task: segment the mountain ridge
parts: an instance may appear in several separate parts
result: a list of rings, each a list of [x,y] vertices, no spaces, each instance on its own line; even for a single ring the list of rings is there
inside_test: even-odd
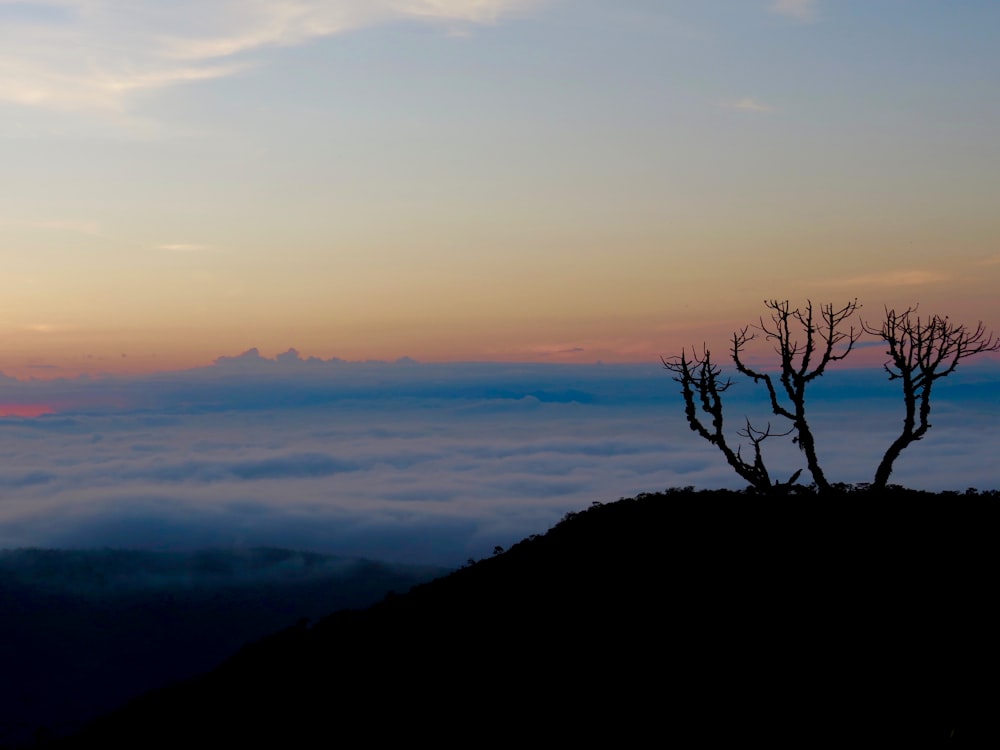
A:
[[[279,746],[320,736],[349,742],[430,738],[446,746],[525,740],[641,743],[653,737],[700,742],[765,736],[781,744],[825,737],[942,740],[978,737],[991,695],[974,681],[996,666],[989,647],[997,620],[983,592],[997,555],[992,548],[997,493],[845,492],[834,501],[806,495],[776,500],[733,491],[697,491],[685,488],[594,505],[496,555],[360,610],[341,610],[311,626],[292,627],[246,647],[210,674],[142,697],[65,742],[68,747],[145,745],[218,744],[251,741]]]

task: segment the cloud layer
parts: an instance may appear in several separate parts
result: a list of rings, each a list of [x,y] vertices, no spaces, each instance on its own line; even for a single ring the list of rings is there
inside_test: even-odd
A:
[[[254,352],[200,370],[149,377],[37,382],[1,381],[0,394],[7,400],[44,395],[76,404],[41,419],[0,419],[0,546],[119,546],[169,549],[205,546],[278,545],[404,561],[454,565],[548,528],[565,513],[591,504],[673,486],[742,487],[717,451],[691,433],[685,424],[675,385],[659,367],[311,362],[289,352],[272,361]],[[968,367],[940,390],[931,433],[899,461],[894,481],[931,489],[996,488],[994,458],[999,441],[996,367]],[[900,419],[896,390],[875,371],[844,371],[818,382],[812,412],[830,477],[851,482],[868,480]],[[734,386],[726,414],[736,426],[745,412],[762,421],[770,416],[751,383]],[[787,476],[802,463],[792,444],[773,440],[765,447],[776,476]]]

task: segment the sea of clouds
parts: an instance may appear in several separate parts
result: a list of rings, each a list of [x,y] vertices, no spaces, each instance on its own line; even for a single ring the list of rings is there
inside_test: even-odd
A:
[[[0,380],[0,404],[51,404],[56,412],[39,418],[0,418],[0,548],[33,546],[179,549],[273,545],[396,561],[456,565],[548,528],[567,512],[623,497],[678,486],[743,487],[718,451],[687,429],[678,387],[661,365],[435,364],[303,360],[294,350],[271,360],[253,350],[200,369],[144,376],[38,381]],[[893,482],[929,490],[1000,487],[995,460],[1000,442],[1000,367],[971,364],[938,384],[930,433],[898,460]],[[903,419],[899,391],[876,369],[831,371],[815,384],[810,405],[824,467],[832,481],[866,482]],[[742,380],[727,393],[727,424],[733,440],[747,413],[760,426],[770,419],[761,387]],[[804,463],[788,438],[766,441],[765,454],[776,478],[785,478]]]

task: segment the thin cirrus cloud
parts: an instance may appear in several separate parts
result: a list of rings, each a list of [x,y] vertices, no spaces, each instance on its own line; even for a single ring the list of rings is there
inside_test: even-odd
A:
[[[543,0],[413,0],[398,2],[391,0],[186,0],[166,4],[150,0],[121,0],[103,3],[93,0],[31,0],[17,3],[0,3],[0,101],[59,110],[123,110],[130,95],[178,84],[233,75],[254,64],[253,53],[269,47],[294,46],[325,37],[383,23],[407,19],[454,24],[486,24],[539,5]]]
[[[811,21],[816,19],[818,8],[818,0],[774,0],[768,8],[774,13],[791,17],[803,21]]]
[[[920,286],[933,284],[949,280],[949,275],[935,271],[916,269],[908,269],[860,275],[848,278],[826,281],[825,286],[847,287],[868,286],[897,287]]]
[[[73,330],[72,328],[63,326],[58,326],[46,323],[35,323],[26,327],[26,330],[35,333],[47,334],[56,333],[61,333]]]
[[[720,105],[726,108],[749,112],[769,112],[773,110],[772,107],[752,97],[744,97],[735,101],[724,102]]]
[[[40,230],[47,231],[68,232],[97,237],[102,236],[102,229],[98,222],[91,220],[59,220],[55,219],[33,220],[19,220],[0,217],[0,227]]]
[[[193,253],[209,251],[213,249],[211,245],[194,243],[165,243],[157,246],[157,249],[171,252],[182,253]]]

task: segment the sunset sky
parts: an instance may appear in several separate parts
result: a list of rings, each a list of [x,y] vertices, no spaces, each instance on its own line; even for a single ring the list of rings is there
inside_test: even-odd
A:
[[[19,378],[94,373],[140,373],[200,366],[256,346],[268,358],[295,346],[306,357],[362,359],[655,362],[660,355],[725,333],[761,314],[763,298],[844,302],[857,296],[874,317],[886,302],[1000,327],[1000,44],[1000,3],[923,0],[483,0],[0,0],[0,255],[5,283],[0,302],[0,371]]]
[[[0,374],[0,547],[270,545],[451,565],[546,529],[571,509],[670,486],[742,487],[720,453],[688,429],[678,388],[659,360],[705,341],[720,358],[731,332],[765,314],[764,299],[862,304],[862,317],[876,324],[885,304],[1000,329],[1000,3],[909,0],[0,0]],[[995,456],[1000,445],[1000,358],[994,354],[966,363],[934,391],[933,430],[899,459],[892,481],[923,489],[998,488]],[[823,464],[833,481],[866,482],[902,423],[901,391],[880,371],[885,348],[869,340],[811,389],[809,407]],[[775,419],[759,387],[742,377],[726,397],[727,431]],[[787,479],[803,461],[788,437],[765,446],[771,475]]]

